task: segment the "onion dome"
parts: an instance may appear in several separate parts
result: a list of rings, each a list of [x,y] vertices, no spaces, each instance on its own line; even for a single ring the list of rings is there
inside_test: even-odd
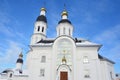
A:
[[[16,62],[17,63],[22,63],[23,65],[23,59],[18,58]]]
[[[61,15],[62,17],[62,18],[58,23],[58,24],[63,23],[67,23],[71,24],[71,23],[68,19],[68,12],[65,10],[64,10]]]
[[[19,55],[19,57],[16,62],[17,63],[22,63],[23,65],[23,58],[22,60],[23,56],[22,51]]]
[[[40,16],[37,17],[36,21],[42,21],[46,23],[47,23],[47,20],[45,15],[46,11],[46,9],[45,8],[41,8]]]
[[[46,11],[46,9],[45,8],[41,8],[41,11]]]
[[[67,23],[71,24],[71,22],[67,19],[63,19],[59,21],[58,24],[63,23]]]
[[[68,16],[68,12],[65,10],[64,10],[61,15],[61,16],[65,15]]]
[[[46,23],[47,23],[47,20],[45,16],[41,15],[37,17],[36,21],[42,21]]]
[[[62,64],[64,61],[66,64],[67,61],[65,57],[66,56],[63,56],[62,60]]]

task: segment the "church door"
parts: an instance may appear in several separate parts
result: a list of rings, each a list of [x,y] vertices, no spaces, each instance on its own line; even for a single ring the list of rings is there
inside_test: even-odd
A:
[[[68,80],[68,72],[60,72],[60,80]]]

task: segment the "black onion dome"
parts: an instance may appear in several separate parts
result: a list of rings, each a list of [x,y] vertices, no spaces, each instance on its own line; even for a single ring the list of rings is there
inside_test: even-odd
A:
[[[63,23],[70,23],[71,25],[71,22],[67,19],[63,19],[59,21],[58,24]]]
[[[19,59],[21,58],[17,59],[17,62],[15,63],[23,63],[23,59]]]
[[[36,21],[43,21],[47,23],[47,20],[45,16],[43,15],[41,15],[37,17]]]

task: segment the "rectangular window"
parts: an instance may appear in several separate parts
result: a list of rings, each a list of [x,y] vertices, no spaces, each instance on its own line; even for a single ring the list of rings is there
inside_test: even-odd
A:
[[[63,28],[63,34],[65,34],[65,28]]]
[[[40,76],[43,77],[45,76],[45,69],[40,69]]]
[[[88,62],[89,64],[89,60],[87,56],[84,56],[83,59],[83,63],[87,64]]]
[[[85,76],[84,74],[84,78],[90,78],[90,74],[88,69],[87,68],[84,72]]]
[[[113,80],[112,73],[113,72],[110,72],[111,80]]]
[[[42,32],[44,32],[44,27],[42,27]]]
[[[71,35],[70,28],[69,30],[69,35]]]
[[[42,56],[41,58],[41,62],[44,63],[46,62],[46,56]]]
[[[59,36],[60,34],[60,28],[59,30]]]
[[[38,26],[38,30],[36,31],[40,31],[40,26]]]

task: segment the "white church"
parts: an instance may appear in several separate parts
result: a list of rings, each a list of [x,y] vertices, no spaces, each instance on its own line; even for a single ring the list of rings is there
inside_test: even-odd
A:
[[[23,64],[23,57],[22,52],[19,56],[19,57],[16,62],[16,67],[11,69],[12,68],[9,68],[0,73],[0,80],[115,80],[114,66],[114,62],[100,55],[98,52],[101,47],[101,45],[82,38],[75,38],[71,35],[73,35],[73,30],[74,28],[71,22],[68,18],[68,12],[65,10],[64,9],[61,15],[61,19],[58,23],[57,28],[56,26],[57,36],[54,38],[47,38],[46,32],[48,27],[47,26],[46,10],[45,8],[41,8],[40,14],[37,18],[35,22],[34,29],[34,31],[32,35],[30,45],[30,49],[27,54],[27,60],[26,69],[24,69],[22,68]]]

